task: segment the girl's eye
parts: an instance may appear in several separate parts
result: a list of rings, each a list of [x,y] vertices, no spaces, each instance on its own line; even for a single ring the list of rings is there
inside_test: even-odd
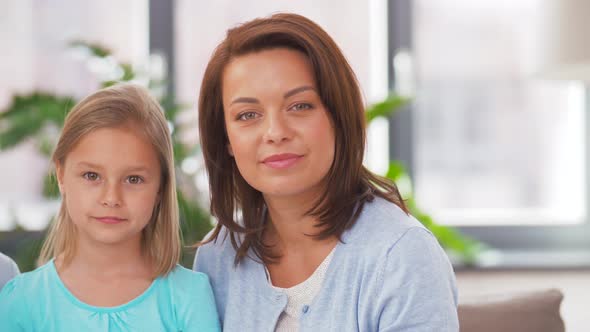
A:
[[[83,174],[83,176],[86,180],[93,181],[97,181],[99,178],[98,174],[94,172],[87,172]]]
[[[257,118],[257,114],[256,112],[248,111],[249,112],[245,112],[238,115],[237,119],[241,121],[245,121],[250,120]]]
[[[139,184],[143,183],[143,179],[139,176],[129,176],[128,178],[128,182],[131,184]]]
[[[301,111],[311,109],[313,106],[311,104],[307,103],[299,103],[295,105],[290,109],[297,111]]]

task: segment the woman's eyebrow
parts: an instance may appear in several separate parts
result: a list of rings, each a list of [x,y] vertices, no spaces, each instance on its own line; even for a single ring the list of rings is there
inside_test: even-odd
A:
[[[308,90],[313,90],[313,91],[317,90],[313,87],[311,86],[303,86],[292,89],[284,94],[284,99],[288,98],[294,95]]]
[[[255,104],[260,103],[258,99],[250,97],[240,97],[236,98],[229,104],[232,105],[236,103],[246,103]]]
[[[301,86],[288,91],[283,95],[284,99],[288,98],[296,94],[306,91],[311,90],[315,91],[316,90],[314,87],[310,86]],[[250,97],[237,97],[229,104],[232,105],[238,103],[257,104],[261,102],[256,98]]]

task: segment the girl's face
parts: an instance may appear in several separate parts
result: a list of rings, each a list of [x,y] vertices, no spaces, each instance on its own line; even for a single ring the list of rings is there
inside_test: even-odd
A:
[[[303,53],[285,48],[279,48],[247,54],[233,59],[224,70],[222,84],[225,123],[229,141],[228,152],[234,157],[240,173],[251,186],[264,194],[266,198],[277,197],[295,197],[294,195],[316,195],[323,190],[323,181],[333,162],[335,145],[334,130],[328,112],[322,104],[309,60]]]
[[[67,155],[64,164],[57,166],[57,174],[62,196],[66,203],[68,213],[76,227],[79,240],[99,244],[118,244],[128,241],[140,241],[143,228],[149,223],[155,205],[159,199],[159,192],[161,177],[159,160],[152,145],[132,127],[125,126],[117,128],[108,128],[98,129],[84,136]]]

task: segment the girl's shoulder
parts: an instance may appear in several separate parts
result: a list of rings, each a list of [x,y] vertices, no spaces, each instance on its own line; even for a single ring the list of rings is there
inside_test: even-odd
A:
[[[189,294],[194,295],[200,293],[208,293],[211,288],[209,277],[204,273],[190,270],[180,265],[178,265],[164,277],[165,283],[176,297],[184,297],[184,294]]]
[[[217,327],[210,330],[214,331],[219,330],[218,324],[219,324],[212,287],[209,281],[209,277],[204,273],[193,271],[178,265],[164,277],[168,286],[168,293],[177,314],[182,326],[207,326],[206,330],[211,327]]]
[[[164,277],[171,282],[178,285],[198,283],[209,283],[209,278],[205,273],[193,271],[184,267],[179,264],[177,264],[175,268],[171,271]]]
[[[5,285],[0,294],[4,294],[6,292],[15,292],[20,293],[37,292],[46,288],[52,279],[52,263],[51,261],[31,271],[19,274],[13,278]]]
[[[23,320],[24,314],[29,306],[28,300],[37,303],[36,299],[46,299],[50,290],[48,290],[56,285],[51,284],[52,280],[50,262],[32,271],[20,274],[16,276],[5,284],[0,293],[0,321],[7,322],[6,324],[13,324],[29,324],[30,322]]]

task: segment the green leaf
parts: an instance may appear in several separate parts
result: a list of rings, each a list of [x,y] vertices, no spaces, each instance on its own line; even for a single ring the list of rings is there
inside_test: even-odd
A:
[[[123,76],[121,79],[121,81],[129,81],[135,78],[137,76],[136,75],[131,65],[126,63],[121,63],[120,66],[123,70]]]
[[[95,43],[91,43],[79,40],[75,40],[69,43],[70,48],[71,47],[78,47],[87,49],[93,56],[101,58],[104,58],[112,54],[111,50],[99,44]]]
[[[410,99],[406,97],[402,97],[394,94],[391,94],[383,101],[375,104],[367,108],[366,113],[366,118],[368,123],[378,117],[389,117],[410,101]]]
[[[42,192],[44,197],[52,199],[56,199],[60,197],[59,187],[55,173],[51,172],[53,173],[48,174],[44,177],[43,184],[43,192]]]
[[[181,190],[177,190],[178,202],[180,217],[181,232],[183,236],[183,242],[185,246],[181,262],[183,266],[190,268],[193,262],[195,251],[191,246],[197,242],[202,240],[204,237],[212,228],[209,215],[201,208],[195,200],[188,200],[182,192]]]
[[[407,172],[405,167],[402,162],[396,161],[391,161],[387,172],[386,177],[390,179],[395,182],[399,180],[402,177],[407,176]]]
[[[72,97],[59,97],[41,92],[34,92],[30,94],[22,96],[14,96],[12,102],[5,111],[0,112],[0,150],[11,148],[21,143],[25,140],[38,134],[47,124],[52,123],[59,127],[63,126],[66,115],[74,103]]]

